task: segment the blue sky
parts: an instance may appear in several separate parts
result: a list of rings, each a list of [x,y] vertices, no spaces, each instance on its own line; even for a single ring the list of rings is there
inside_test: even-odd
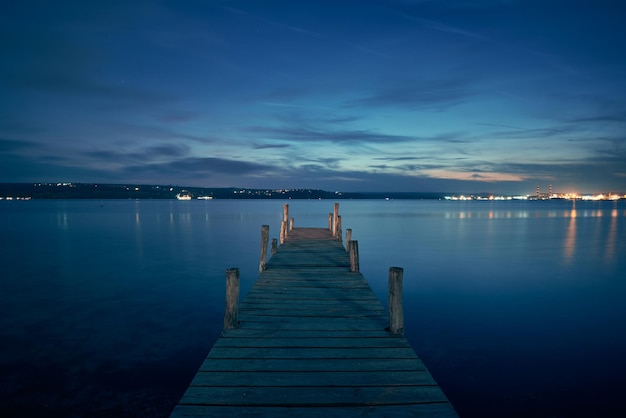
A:
[[[167,184],[214,187],[309,188],[349,191],[415,191],[533,193],[536,185],[564,192],[626,191],[626,7],[619,1],[534,0],[252,1],[24,1],[0,5],[0,90],[0,182],[62,181]]]

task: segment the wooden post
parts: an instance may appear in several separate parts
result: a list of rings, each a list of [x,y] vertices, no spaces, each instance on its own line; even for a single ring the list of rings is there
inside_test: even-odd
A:
[[[404,335],[404,321],[402,297],[403,268],[397,267],[390,267],[389,272],[388,294],[389,316],[389,330],[392,334],[399,335]]]
[[[352,229],[346,229],[346,243],[350,244],[349,243],[352,239]],[[346,245],[346,251],[349,251],[349,245]]]
[[[275,238],[272,239],[271,249],[271,253],[272,255],[276,254],[277,250],[277,239]]]
[[[287,221],[283,221],[281,224],[280,239],[280,243],[282,244],[284,243],[287,236]]]
[[[336,239],[340,242],[342,242],[342,230],[341,217],[340,214],[337,218]]]
[[[333,224],[333,228],[332,233],[333,231],[333,237],[336,237],[337,231],[337,220],[339,207],[339,203],[334,203],[334,207]]]
[[[260,257],[259,272],[262,272],[266,270],[267,254],[268,245],[269,237],[269,225],[262,225],[261,236],[261,248]]]
[[[233,329],[237,327],[238,323],[238,315],[239,293],[240,286],[239,273],[239,268],[226,269],[226,305],[224,319],[224,329]]]
[[[284,212],[283,221],[285,224],[284,238],[286,239],[288,235],[288,231],[289,213],[289,205],[285,203],[283,208]],[[282,243],[285,241],[284,240],[280,242]]]
[[[293,216],[290,220],[290,223],[289,230],[292,231],[294,227],[294,219]]]
[[[328,215],[328,228],[331,232],[332,231],[333,219],[333,215],[334,214],[330,213]]]
[[[350,271],[353,272],[359,272],[359,264],[358,245],[358,241],[351,240],[348,243],[350,262]]]

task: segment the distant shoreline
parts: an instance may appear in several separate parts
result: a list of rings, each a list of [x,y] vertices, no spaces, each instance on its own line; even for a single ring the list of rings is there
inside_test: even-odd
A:
[[[545,200],[564,199],[558,196],[535,195],[515,196],[500,195],[486,192],[472,194],[431,192],[354,192],[328,191],[316,189],[276,189],[226,188],[214,188],[162,185],[87,183],[0,183],[0,200],[85,199],[177,200],[177,195],[183,194],[191,196],[191,200],[202,199],[210,200],[257,199],[273,199],[280,200],[299,199],[303,200],[344,199],[428,200]],[[606,195],[588,195],[575,197],[576,200],[615,200],[626,199],[626,194],[608,194]],[[568,195],[567,199],[574,199]]]
[[[441,199],[445,198],[445,193],[399,192],[334,192],[315,189],[274,189],[228,188],[214,188],[162,185],[128,184],[76,183],[0,183],[0,199],[94,199],[176,199],[177,194],[186,193],[191,195],[192,199],[329,199]]]

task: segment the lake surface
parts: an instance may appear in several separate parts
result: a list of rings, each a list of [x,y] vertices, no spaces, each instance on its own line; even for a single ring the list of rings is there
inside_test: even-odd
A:
[[[354,201],[339,201],[344,230],[350,227],[359,243],[361,271],[385,306],[389,266],[404,267],[405,334],[462,417],[583,417],[626,416],[626,406],[622,399],[626,384],[626,201],[610,202],[528,201]],[[283,202],[275,200],[151,201],[30,201],[0,201],[0,249],[0,416],[119,417],[167,417],[222,329],[225,269],[240,267],[243,296],[257,279],[261,224],[270,224],[270,237],[278,237]],[[297,226],[325,227],[334,202],[294,200],[288,202]]]

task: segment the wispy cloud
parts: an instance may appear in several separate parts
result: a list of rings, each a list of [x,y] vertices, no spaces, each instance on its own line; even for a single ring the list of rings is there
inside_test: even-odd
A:
[[[257,145],[253,145],[253,149],[273,149],[288,148],[292,146],[288,144],[287,144],[255,144]]]
[[[320,110],[331,111],[336,109],[328,107],[319,106],[311,105],[307,105],[291,103],[268,102],[259,102],[259,104],[268,106],[289,108],[306,109]]]
[[[396,135],[392,135],[365,130],[356,130],[318,129],[303,127],[277,127],[258,126],[248,128],[248,131],[270,139],[277,139],[298,142],[330,142],[344,144],[383,143],[405,142],[415,140],[415,137]]]
[[[415,107],[436,110],[442,110],[463,103],[476,93],[471,88],[472,83],[469,79],[459,78],[426,79],[411,80],[384,85],[365,96],[347,103],[348,107],[355,106],[376,107],[380,106],[410,108]]]
[[[224,10],[228,11],[235,14],[258,20],[266,24],[301,35],[321,39],[326,37],[325,35],[302,27],[288,24],[275,20],[266,18],[257,13],[251,13],[239,8],[228,6],[222,6]]]
[[[170,123],[182,123],[191,121],[201,116],[201,113],[194,111],[168,110],[165,110],[160,112],[156,115],[156,119],[161,122]]]
[[[139,163],[148,164],[161,161],[168,161],[177,160],[189,154],[189,147],[183,144],[177,144],[164,143],[151,146],[126,149],[122,148],[110,149],[97,149],[84,152],[82,155],[97,164],[102,163],[109,165],[122,166]]]
[[[489,123],[477,123],[477,125],[498,128],[505,128],[490,132],[490,136],[494,139],[520,139],[524,138],[533,139],[542,139],[572,134],[580,131],[574,124],[532,128]]]

